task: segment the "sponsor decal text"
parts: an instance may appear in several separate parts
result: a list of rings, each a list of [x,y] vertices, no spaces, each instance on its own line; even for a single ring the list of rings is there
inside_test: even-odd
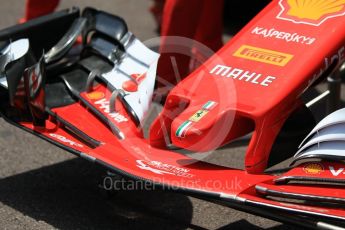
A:
[[[119,113],[118,112],[114,112],[110,113],[109,104],[110,103],[107,99],[103,98],[104,99],[99,100],[93,103],[96,105],[97,105],[100,110],[104,110],[102,111],[110,116],[114,121],[118,123],[126,122],[129,120],[126,117]]]
[[[272,38],[285,41],[285,42],[290,43],[292,43],[290,42],[302,44],[311,45],[316,41],[316,38],[310,37],[305,35],[301,35],[297,33],[292,33],[280,31],[274,28],[269,28],[271,29],[256,26],[251,32],[252,34],[259,35],[265,38]]]
[[[285,66],[293,57],[293,55],[280,52],[272,50],[255,47],[254,46],[242,45],[234,54],[234,56],[246,59],[264,63],[280,66]]]
[[[255,72],[229,66],[221,65],[216,65],[210,72],[212,75],[221,77],[230,78],[260,86],[267,87],[269,86],[275,81],[276,77]]]

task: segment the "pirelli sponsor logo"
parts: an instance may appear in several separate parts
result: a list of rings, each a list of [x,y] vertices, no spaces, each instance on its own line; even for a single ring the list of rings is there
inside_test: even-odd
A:
[[[293,55],[280,52],[256,47],[247,45],[242,45],[233,55],[237,57],[264,63],[280,66],[285,66],[293,57]]]

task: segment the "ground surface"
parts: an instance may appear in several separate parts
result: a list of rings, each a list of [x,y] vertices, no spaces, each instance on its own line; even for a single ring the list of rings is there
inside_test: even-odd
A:
[[[165,193],[158,191],[139,191],[121,192],[113,198],[108,200],[101,196],[97,188],[98,181],[105,170],[75,157],[45,142],[7,124],[0,118],[0,229],[7,229],[169,229],[268,229],[293,229],[293,227],[243,213],[179,194]],[[156,36],[153,19],[147,10],[150,4],[149,0],[102,0],[92,1],[63,0],[59,8],[64,8],[74,6],[94,6],[122,16],[127,22],[131,30],[142,40],[150,39]],[[15,24],[24,12],[24,0],[19,0],[1,1],[0,14],[0,29]],[[226,163],[240,167],[245,148],[240,145],[230,150],[226,149],[221,150],[217,156],[213,157],[212,161]],[[227,156],[232,155],[231,160]]]

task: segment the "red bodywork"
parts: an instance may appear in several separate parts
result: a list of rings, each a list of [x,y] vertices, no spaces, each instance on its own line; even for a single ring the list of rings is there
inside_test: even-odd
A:
[[[293,111],[300,105],[299,96],[329,68],[334,67],[333,62],[343,61],[345,57],[345,17],[336,15],[344,15],[344,9],[313,22],[288,15],[291,9],[285,1],[274,1],[266,8],[214,56],[171,91],[169,95],[163,112],[156,120],[151,129],[150,141],[153,146],[166,146],[162,130],[162,125],[170,134],[172,143],[176,146],[194,151],[206,151],[214,149],[236,138],[253,131],[253,135],[246,154],[245,165],[247,171],[251,173],[262,173],[266,167],[269,153],[277,135],[288,116]],[[179,127],[210,100],[218,103],[217,107],[199,120],[193,123],[182,138],[175,135]],[[185,108],[181,108],[181,102],[186,104]]]
[[[124,121],[112,120],[124,134],[125,138],[120,141],[106,125],[98,120],[92,112],[80,103],[54,109],[53,111],[93,138],[101,142],[100,146],[93,148],[89,147],[58,125],[50,121],[46,121],[46,128],[36,128],[30,123],[21,122],[19,126],[33,131],[45,139],[81,156],[130,177],[147,181],[164,186],[172,186],[177,189],[214,197],[230,202],[241,202],[245,205],[256,205],[260,207],[283,210],[298,213],[345,220],[345,210],[334,206],[323,208],[316,205],[296,204],[265,199],[255,186],[262,186],[273,190],[297,192],[296,187],[275,183],[277,179],[285,176],[298,175],[303,177],[312,175],[324,178],[334,177],[334,173],[329,166],[333,167],[336,172],[343,167],[339,164],[320,162],[324,171],[316,169],[304,170],[305,164],[284,175],[280,176],[264,175],[251,175],[263,173],[273,142],[288,116],[301,104],[299,98],[303,92],[325,72],[344,59],[345,29],[344,4],[334,12],[322,15],[316,19],[308,15],[303,15],[285,0],[275,0],[265,9],[213,57],[173,89],[168,96],[163,110],[151,126],[149,139],[145,139],[141,129],[137,128],[134,122],[118,100],[118,113],[128,118]],[[245,171],[218,166],[198,161],[177,152],[167,149],[167,144],[198,152],[211,150],[254,130],[245,158]],[[94,106],[97,100],[109,100],[111,92],[100,84],[89,93],[80,95]],[[344,195],[339,190],[321,184],[318,189],[305,186],[303,192],[321,194],[320,190],[329,188],[333,195],[343,199]],[[103,115],[109,116],[108,112],[103,108],[98,109]]]

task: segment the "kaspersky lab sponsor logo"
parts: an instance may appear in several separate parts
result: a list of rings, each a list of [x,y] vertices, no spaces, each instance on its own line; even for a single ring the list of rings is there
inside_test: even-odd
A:
[[[255,47],[254,46],[242,45],[233,55],[240,58],[251,60],[264,63],[271,64],[271,65],[284,66],[293,58],[293,55],[280,52],[272,50]]]
[[[345,4],[344,0],[280,0],[279,4],[281,8],[280,12],[277,16],[277,18],[283,20],[290,21],[297,24],[303,24],[315,26],[319,26],[327,20],[332,19],[330,18],[340,17],[345,15]]]
[[[241,69],[229,66],[221,65],[216,65],[210,72],[212,75],[220,77],[230,78],[249,83],[261,86],[266,87],[270,86],[274,81],[277,77],[272,76]]]
[[[313,44],[316,40],[316,38],[303,35],[296,33],[291,33],[278,30],[274,28],[267,28],[256,26],[251,32],[252,34],[259,35],[265,38],[271,38],[275,39],[282,40],[288,43],[296,43],[309,45]]]
[[[209,101],[203,105],[202,109],[201,109],[196,112],[186,121],[182,123],[179,127],[176,132],[176,136],[180,138],[184,138],[188,130],[192,127],[194,123],[198,122],[209,113],[212,109],[216,107],[218,103],[217,103],[213,101]]]

